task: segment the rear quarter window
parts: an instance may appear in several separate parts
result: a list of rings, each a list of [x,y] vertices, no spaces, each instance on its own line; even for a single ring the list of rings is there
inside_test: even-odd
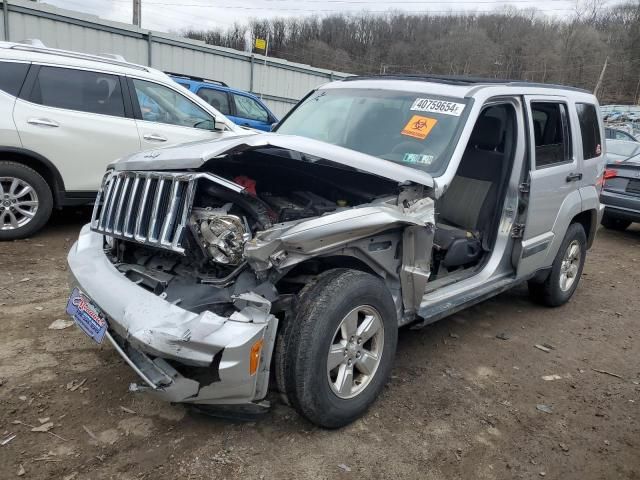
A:
[[[601,154],[601,137],[596,105],[584,103],[577,103],[576,107],[581,134],[584,160],[599,157]]]
[[[17,96],[26,77],[30,64],[25,63],[5,62],[0,62],[0,90],[10,94],[10,95]]]

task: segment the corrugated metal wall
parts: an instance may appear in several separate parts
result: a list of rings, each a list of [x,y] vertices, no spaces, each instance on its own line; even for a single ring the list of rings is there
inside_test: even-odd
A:
[[[8,10],[7,20],[2,14],[0,25],[1,39],[19,41],[31,38],[40,39],[46,46],[95,54],[104,53],[114,53],[122,55],[129,61],[168,71],[217,79],[235,88],[250,91],[261,96],[277,116],[281,117],[312,88],[332,80],[346,77],[348,74],[315,68],[309,66],[220,47],[213,46],[169,34],[139,29],[131,25],[103,20],[99,18],[24,0],[0,0],[0,14]],[[8,36],[4,30],[8,24]]]

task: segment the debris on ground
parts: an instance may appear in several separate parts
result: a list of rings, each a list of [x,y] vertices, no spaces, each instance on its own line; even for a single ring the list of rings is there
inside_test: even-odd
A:
[[[72,392],[77,390],[85,384],[87,380],[85,377],[84,379],[78,382],[77,380],[73,380],[73,381],[67,383],[66,388],[67,390],[72,391]]]
[[[508,340],[511,338],[510,335],[504,332],[502,332],[498,334],[497,333],[496,338],[503,340]]]
[[[26,472],[22,464],[20,464],[17,471],[17,476],[21,476],[25,475]]]
[[[52,427],[53,429],[54,423],[52,422],[48,422],[39,426],[31,428],[32,433],[33,432],[48,432]]]
[[[449,337],[456,339],[460,338],[459,337],[459,335],[455,333],[450,332],[449,335]]]
[[[47,423],[50,419],[50,417],[46,417],[42,418],[39,418],[38,420],[40,424],[43,424]]]
[[[620,379],[624,379],[623,378],[621,375],[611,372],[599,369],[593,368],[592,369],[593,371],[604,374],[609,375]]]
[[[346,472],[351,472],[351,468],[344,464],[339,464],[338,467],[339,468]]]
[[[563,378],[561,376],[556,374],[551,374],[553,375],[548,375],[542,376],[542,379],[546,381],[548,381],[559,380]]]
[[[65,329],[75,324],[72,320],[70,320],[56,319],[55,321],[51,323],[48,327],[48,329],[54,330],[58,330]]]
[[[549,406],[544,404],[537,404],[536,407],[536,409],[542,412],[550,414],[553,412],[552,407]]]
[[[120,406],[120,409],[126,413],[132,414],[136,414],[136,412],[126,407],[122,406]]]
[[[7,445],[10,442],[15,438],[16,438],[17,434],[9,433],[5,438],[0,441],[0,445],[3,446]]]
[[[546,353],[548,353],[552,350],[551,349],[543,345],[537,344],[535,344],[534,347]]]
[[[569,446],[564,443],[560,442],[559,445],[559,446],[563,452],[568,452],[569,450]]]
[[[93,440],[98,441],[98,440],[97,436],[87,427],[88,426],[82,425],[82,427],[85,431]]]

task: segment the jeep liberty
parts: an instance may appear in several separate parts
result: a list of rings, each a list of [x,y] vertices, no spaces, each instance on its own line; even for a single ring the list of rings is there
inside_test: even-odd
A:
[[[533,300],[552,307],[565,304],[575,292],[602,213],[599,197],[604,167],[603,127],[596,98],[587,91],[550,85],[479,79],[440,77],[352,77],[311,91],[280,123],[275,132],[180,145],[131,155],[115,163],[105,177],[90,224],[85,226],[67,258],[75,285],[66,309],[94,341],[109,341],[141,379],[129,389],[147,392],[171,402],[199,404],[202,408],[256,412],[268,407],[267,391],[276,391],[303,416],[317,425],[335,429],[360,417],[380,393],[391,371],[400,326],[421,327],[527,281]]]

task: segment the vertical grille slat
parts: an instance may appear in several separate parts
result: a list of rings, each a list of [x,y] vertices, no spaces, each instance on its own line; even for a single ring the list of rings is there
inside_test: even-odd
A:
[[[122,234],[126,237],[129,238],[133,237],[133,229],[131,225],[131,220],[132,214],[136,200],[139,194],[138,188],[140,181],[140,177],[136,176],[133,182],[125,216]]]
[[[123,218],[121,217],[123,205],[127,199],[128,189],[131,178],[129,177],[125,177],[119,196],[117,203],[116,211],[114,216],[113,231],[116,234],[122,234],[123,222]]]
[[[165,181],[163,178],[156,180],[158,182],[155,193],[153,203],[153,208],[151,212],[150,225],[147,234],[147,241],[152,243],[156,243],[157,239],[157,235],[155,233],[156,229],[156,225],[158,222],[158,214],[162,197]]]
[[[181,242],[196,187],[198,175],[186,173],[136,172],[116,172],[107,180],[94,208],[91,225],[93,231],[149,245],[184,253]]]

